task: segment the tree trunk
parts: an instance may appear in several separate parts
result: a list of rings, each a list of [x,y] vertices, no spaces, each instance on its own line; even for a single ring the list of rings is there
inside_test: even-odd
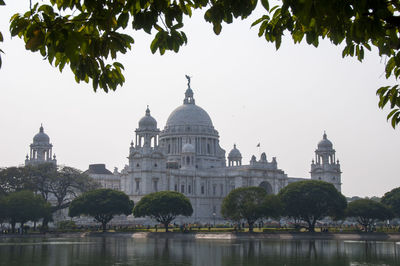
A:
[[[169,223],[167,222],[165,223],[164,224],[165,228],[165,232],[169,232],[168,229],[168,227]]]
[[[307,221],[307,222],[309,226],[308,230],[310,231],[308,232],[315,232],[315,226],[316,220],[315,219],[311,222],[312,221]]]
[[[42,223],[41,231],[43,232],[47,232],[49,220],[47,217],[44,217]]]
[[[20,224],[21,234],[24,234],[24,222],[21,222]]]
[[[253,233],[251,232],[253,232],[254,222],[248,222],[249,226],[249,232]]]
[[[106,222],[102,222],[102,226],[103,232],[106,232],[106,227],[107,223]]]
[[[10,222],[12,230],[11,232],[14,234],[15,232],[15,228],[16,222],[14,221],[12,221]]]

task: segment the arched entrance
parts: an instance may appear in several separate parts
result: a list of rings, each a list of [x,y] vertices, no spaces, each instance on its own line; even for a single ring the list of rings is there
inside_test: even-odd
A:
[[[273,194],[273,190],[271,184],[269,182],[265,181],[261,182],[263,183],[260,183],[259,187],[261,187],[265,189],[268,195],[269,194]]]

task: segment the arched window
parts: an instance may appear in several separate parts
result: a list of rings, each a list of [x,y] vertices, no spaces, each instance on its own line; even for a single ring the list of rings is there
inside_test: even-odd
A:
[[[190,165],[190,158],[188,155],[186,158],[186,164],[189,165]]]

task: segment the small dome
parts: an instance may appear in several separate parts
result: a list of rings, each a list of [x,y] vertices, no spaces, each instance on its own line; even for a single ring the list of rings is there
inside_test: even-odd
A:
[[[195,148],[192,144],[188,143],[186,143],[182,148],[182,153],[195,153]]]
[[[144,117],[140,119],[139,124],[139,129],[146,130],[152,130],[157,129],[157,121],[150,115],[150,111],[148,107],[147,106],[146,112]]]
[[[49,144],[50,140],[48,135],[45,132],[44,134],[44,129],[42,125],[41,126],[39,132],[34,136],[33,141],[34,144]]]
[[[318,144],[318,149],[323,150],[332,149],[333,147],[333,145],[331,141],[327,139],[327,136],[325,132],[324,133],[323,138]]]
[[[229,152],[228,159],[241,159],[242,157],[241,153],[240,152],[236,147],[236,144],[234,144],[234,148]]]

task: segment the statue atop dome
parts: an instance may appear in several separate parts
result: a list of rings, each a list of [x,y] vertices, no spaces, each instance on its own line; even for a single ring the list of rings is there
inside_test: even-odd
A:
[[[195,104],[195,101],[193,97],[193,92],[191,88],[190,89],[190,85],[191,77],[187,75],[185,75],[185,76],[188,81],[188,88],[186,90],[185,95],[184,104]]]
[[[190,88],[191,77],[189,75],[185,75],[185,76],[188,81],[188,88]]]

